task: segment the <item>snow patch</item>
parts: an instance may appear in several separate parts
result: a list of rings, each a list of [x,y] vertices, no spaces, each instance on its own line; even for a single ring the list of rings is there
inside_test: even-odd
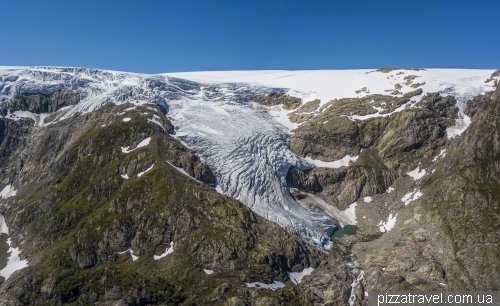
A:
[[[438,155],[434,157],[435,158],[431,161],[435,162],[439,159],[444,157],[446,154],[446,149],[442,149]]]
[[[417,199],[423,195],[420,191],[419,189],[414,189],[414,190],[404,195],[401,201],[405,203],[405,206]]]
[[[372,201],[372,197],[368,196],[369,197],[364,197],[364,202],[367,202],[368,203]]]
[[[173,243],[174,245],[173,240],[170,244],[170,245],[166,250],[165,252],[158,256],[154,255],[154,260],[158,260],[166,256],[171,253],[173,253],[174,249],[173,248]]]
[[[352,157],[349,155],[347,155],[341,159],[331,162],[325,162],[320,160],[316,160],[309,157],[305,157],[304,159],[309,163],[314,165],[318,167],[337,168],[339,168],[343,166],[349,166],[351,161],[354,162],[358,159],[358,156],[354,156]]]
[[[213,270],[203,269],[204,272],[209,275],[213,274],[214,271]]]
[[[417,180],[421,178],[426,174],[426,170],[424,169],[420,170],[420,166],[417,166],[417,168],[407,173],[410,176],[415,180]]]
[[[390,193],[395,190],[393,187],[389,187],[387,191],[385,192]]]
[[[16,195],[17,194],[17,190],[13,186],[9,184],[10,185],[6,185],[4,188],[0,193],[0,197],[5,199]]]
[[[123,118],[123,122],[127,122],[131,121],[131,118]]]
[[[13,248],[11,245],[11,239],[10,236],[7,240],[7,244],[10,246],[7,252],[9,255],[6,266],[0,271],[0,275],[7,279],[9,278],[11,274],[18,270],[22,269],[28,266],[28,260],[21,260],[19,256],[20,252],[20,248]],[[8,234],[9,232],[3,215],[0,215],[1,233]]]
[[[291,122],[289,119],[288,114],[296,110],[286,110],[281,106],[283,105],[276,105],[278,106],[273,106],[269,108],[268,112],[272,117],[272,119],[284,126],[291,131],[292,130],[296,129],[299,125],[299,124]]]
[[[379,110],[377,113],[365,115],[355,115],[345,116],[347,117],[351,120],[353,121],[358,120],[367,120],[372,118],[383,117],[391,116],[393,114],[403,111],[406,107],[410,107],[413,105],[412,102],[410,102],[403,104],[397,108],[392,112],[384,114],[380,114]]]
[[[393,217],[392,212],[389,216],[387,221],[385,222],[381,221],[379,224],[380,231],[383,232],[388,232],[392,229],[396,222],[397,214],[396,212]]]
[[[122,174],[121,177],[125,179],[128,179],[129,178],[128,174]]]
[[[281,282],[274,280],[273,281],[271,284],[267,284],[259,282],[247,283],[246,284],[247,287],[251,287],[267,289],[274,291],[280,288],[286,287],[284,286],[286,285]]]
[[[152,165],[147,169],[145,171],[141,172],[136,176],[139,177],[140,177],[149,171],[153,168],[154,164]]]
[[[0,214],[0,233],[9,234],[9,231],[5,221],[4,216]]]
[[[150,120],[148,117],[147,122],[151,122],[159,126],[164,130],[166,131],[166,130],[162,124],[157,120],[155,118],[151,119]]]
[[[300,284],[302,280],[302,278],[311,274],[314,270],[313,268],[309,267],[310,268],[306,268],[301,272],[288,272],[287,270],[287,275],[291,281],[293,283],[296,285]]]
[[[134,255],[132,249],[128,249],[128,250],[121,252],[118,253],[120,254],[124,254],[128,252],[129,252],[132,258],[132,261],[136,261],[139,257]]]
[[[129,149],[129,146],[125,147],[121,147],[122,153],[126,153],[126,154],[131,152],[139,148],[149,145],[150,141],[151,141],[151,137],[148,137],[140,142],[134,149]]]

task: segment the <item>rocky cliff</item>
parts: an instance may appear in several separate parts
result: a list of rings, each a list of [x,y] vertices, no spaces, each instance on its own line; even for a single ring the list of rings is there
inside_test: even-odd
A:
[[[364,270],[367,283],[366,290],[461,290],[482,291],[499,289],[500,237],[500,223],[498,169],[498,119],[500,103],[500,89],[474,97],[466,105],[464,119],[459,119],[454,97],[428,94],[413,102],[393,100],[396,108],[407,102],[406,108],[386,116],[377,106],[366,105],[377,103],[377,97],[347,101],[343,100],[335,101],[328,110],[300,126],[291,137],[290,146],[299,154],[327,160],[339,159],[344,154],[359,154],[358,159],[349,165],[338,168],[318,167],[307,171],[291,167],[287,176],[287,183],[294,188],[292,193],[307,201],[311,194],[321,197],[330,205],[345,210],[354,204],[357,223],[354,234],[337,236],[335,251],[347,257],[357,266]],[[349,102],[354,104],[342,113],[338,109]],[[462,125],[470,118],[472,122],[468,127]],[[385,97],[384,102],[390,101],[391,97]],[[457,135],[456,130],[465,131]]]

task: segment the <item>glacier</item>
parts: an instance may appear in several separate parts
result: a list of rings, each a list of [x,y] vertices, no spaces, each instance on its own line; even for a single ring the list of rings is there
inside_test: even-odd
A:
[[[401,76],[395,74],[373,73],[367,70],[323,71],[274,71],[177,73],[152,75],[82,68],[48,67],[0,67],[0,103],[11,100],[24,93],[42,93],[49,94],[57,90],[68,90],[80,93],[81,103],[62,109],[56,120],[63,120],[77,113],[92,112],[108,102],[143,104],[152,103],[162,106],[166,115],[175,126],[175,137],[199,155],[215,174],[217,183],[216,189],[221,193],[239,200],[258,214],[298,233],[314,244],[327,248],[330,244],[329,237],[339,225],[334,215],[295,200],[289,193],[285,177],[290,166],[305,169],[316,167],[314,162],[297,156],[289,149],[288,138],[296,125],[288,121],[285,110],[262,106],[251,101],[253,95],[282,91],[307,101],[317,98],[324,104],[335,98],[358,97],[356,90],[368,85],[370,94],[378,93],[386,94],[385,89],[393,87]],[[492,84],[484,82],[494,70],[456,70],[436,69],[410,72],[419,76],[419,82],[425,81],[424,93],[436,91],[454,96],[462,109],[471,92],[483,92],[493,90]],[[402,92],[411,90],[405,87]]]

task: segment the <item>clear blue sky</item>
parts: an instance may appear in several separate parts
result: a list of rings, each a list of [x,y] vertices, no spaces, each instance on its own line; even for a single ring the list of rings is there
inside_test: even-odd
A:
[[[500,68],[500,0],[451,1],[423,0],[414,1],[400,0],[278,1],[209,0],[197,1],[186,0],[166,1],[141,0],[127,1],[90,1],[76,0],[54,1],[0,1],[0,65],[39,65],[88,67],[147,73],[210,70],[299,69],[339,69],[399,67],[458,68]]]

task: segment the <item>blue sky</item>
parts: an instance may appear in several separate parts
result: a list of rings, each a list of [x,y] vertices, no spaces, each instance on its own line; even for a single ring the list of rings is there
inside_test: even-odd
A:
[[[452,1],[358,0],[324,1],[242,1],[217,0],[194,1],[188,0],[166,1],[140,0],[132,1],[0,1],[0,65],[39,65],[88,67],[147,73],[211,70],[302,69],[346,69],[392,67],[459,68],[500,68],[500,40],[497,35],[500,28],[500,0]]]

